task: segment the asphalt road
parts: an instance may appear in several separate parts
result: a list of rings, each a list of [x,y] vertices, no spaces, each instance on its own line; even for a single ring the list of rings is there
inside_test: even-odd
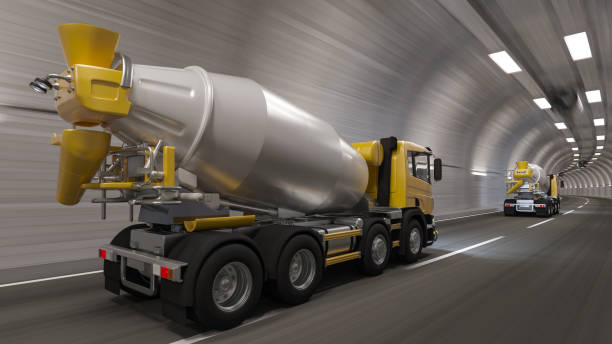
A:
[[[268,299],[262,300],[256,315],[241,327],[219,333],[195,326],[180,326],[162,317],[159,301],[142,301],[129,296],[114,296],[103,289],[103,279],[100,273],[0,288],[0,343],[192,343],[196,342],[237,343],[612,343],[612,208],[612,200],[566,196],[562,202],[562,214],[550,220],[532,217],[504,217],[500,212],[439,222],[440,240],[432,247],[426,249],[420,263],[409,265],[393,264],[382,276],[367,278],[360,276],[350,263],[327,270],[320,289],[309,303],[288,309]],[[65,265],[53,265],[2,271],[0,283],[52,276],[100,269],[100,262],[84,261]]]

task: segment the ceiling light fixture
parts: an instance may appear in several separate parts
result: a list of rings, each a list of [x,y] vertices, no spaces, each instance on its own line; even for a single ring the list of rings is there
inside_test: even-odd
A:
[[[486,172],[472,171],[471,172],[472,175],[481,176],[487,176],[487,173]]]
[[[537,104],[540,109],[550,109],[551,107],[550,103],[548,102],[546,98],[537,98],[532,100]]]
[[[591,58],[592,56],[586,32],[581,32],[574,34],[565,36],[564,39],[569,51],[571,56],[574,61]]]
[[[594,122],[594,126],[604,126],[605,124],[605,119],[603,118],[597,118],[593,120]]]
[[[605,135],[597,135],[596,138],[597,141],[601,141],[605,140]]]
[[[558,123],[554,123],[557,128],[558,129],[560,130],[567,129],[567,127],[565,123],[563,122],[556,122]]]
[[[568,137],[570,138],[566,138],[566,141],[570,143],[576,142],[574,141],[576,140],[572,137]]]
[[[600,146],[596,146],[597,151],[598,150],[601,150],[605,147],[602,145]]]
[[[581,155],[579,154],[573,154],[573,156],[577,157]]]
[[[589,103],[594,103],[601,102],[601,95],[600,90],[591,90],[593,91],[589,91],[585,92],[585,94]]]
[[[574,151],[578,151],[579,148],[575,147],[570,148]]]
[[[598,152],[593,155],[597,156],[600,156],[601,154],[602,153]]]
[[[504,51],[496,52],[488,55],[505,73],[509,74],[519,72],[521,71],[521,69],[508,53],[504,50]]]

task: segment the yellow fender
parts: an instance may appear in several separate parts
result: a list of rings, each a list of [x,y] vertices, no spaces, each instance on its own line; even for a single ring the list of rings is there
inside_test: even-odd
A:
[[[192,221],[184,221],[185,228],[189,232],[204,230],[224,228],[233,228],[252,225],[255,220],[255,215],[246,215],[242,216],[220,217],[202,218],[196,219]]]

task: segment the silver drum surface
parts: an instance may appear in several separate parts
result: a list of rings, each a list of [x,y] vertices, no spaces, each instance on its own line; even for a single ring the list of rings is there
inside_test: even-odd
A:
[[[331,125],[266,90],[250,79],[210,73],[198,67],[180,69],[139,65],[134,65],[134,80],[130,95],[132,110],[127,117],[113,121],[107,127],[122,140],[133,143],[141,141],[153,143],[160,139],[176,147],[177,165],[195,174],[198,179],[198,188],[204,191],[220,193],[223,197],[242,203],[284,208],[306,213],[336,211],[351,208],[363,197],[367,184],[368,173],[365,161],[351,146],[340,137]]]

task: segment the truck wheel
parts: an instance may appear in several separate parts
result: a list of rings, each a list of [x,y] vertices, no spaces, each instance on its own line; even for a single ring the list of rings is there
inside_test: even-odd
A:
[[[407,244],[405,251],[405,255],[400,256],[403,262],[409,263],[416,262],[418,259],[422,250],[422,245],[423,241],[422,236],[423,231],[419,222],[413,219],[408,222],[407,224],[403,225],[400,234],[400,245],[403,245],[402,240]]]
[[[194,312],[200,322],[215,329],[222,330],[236,326],[249,316],[259,300],[263,283],[263,270],[258,257],[252,250],[242,244],[230,244],[215,251],[205,261],[201,268],[196,285]]]
[[[361,258],[358,265],[361,272],[364,274],[373,276],[381,274],[384,268],[388,265],[391,249],[389,234],[385,226],[381,224],[374,224],[368,231],[361,252]]]
[[[308,301],[317,287],[321,279],[323,271],[323,259],[321,249],[318,243],[311,237],[307,235],[298,235],[289,241],[281,253],[279,260],[276,284],[276,295],[284,302],[291,305],[296,305]]]
[[[543,204],[545,205],[544,209],[540,208],[539,207],[540,211],[536,210],[535,213],[537,217],[541,217],[542,218],[550,216],[550,212],[548,204]]]
[[[514,216],[516,215],[516,211],[515,204],[514,200],[505,199],[504,202],[503,208],[504,216]],[[506,207],[506,204],[510,204],[513,206],[509,207]]]

